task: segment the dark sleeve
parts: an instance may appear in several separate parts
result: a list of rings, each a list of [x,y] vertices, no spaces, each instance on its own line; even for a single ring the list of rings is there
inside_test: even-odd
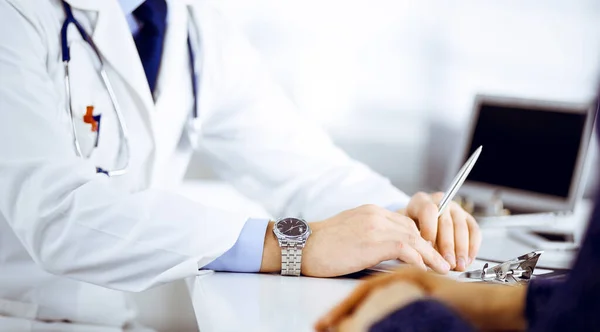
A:
[[[471,325],[464,320],[448,307],[437,301],[429,299],[415,302],[394,312],[372,326],[368,332],[417,332],[470,332],[476,330]]]
[[[533,318],[529,323],[529,332],[587,331],[600,331],[600,195],[596,200],[596,207],[589,225],[587,233],[576,261],[566,281],[555,285],[552,290],[548,290],[549,298],[545,304],[536,300],[531,302],[538,302],[531,305]],[[531,314],[528,307],[526,314]]]
[[[549,280],[533,279],[528,286],[526,301],[526,316],[529,326],[535,325],[536,322],[540,316],[544,317],[544,312],[554,292],[562,285],[563,281]]]

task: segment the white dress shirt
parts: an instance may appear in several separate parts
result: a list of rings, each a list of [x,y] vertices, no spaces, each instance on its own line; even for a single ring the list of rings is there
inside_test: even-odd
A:
[[[125,15],[131,31],[133,35],[136,35],[140,28],[139,24],[133,15],[133,11],[142,4],[146,0],[119,0],[119,3]]]

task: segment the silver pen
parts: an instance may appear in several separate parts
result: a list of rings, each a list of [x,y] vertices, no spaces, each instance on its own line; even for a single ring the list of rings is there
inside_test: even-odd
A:
[[[449,202],[451,202],[454,197],[469,174],[471,170],[475,164],[482,150],[482,146],[480,146],[470,157],[461,168],[458,173],[453,180],[449,189],[445,193],[439,205],[438,218],[442,215]]]

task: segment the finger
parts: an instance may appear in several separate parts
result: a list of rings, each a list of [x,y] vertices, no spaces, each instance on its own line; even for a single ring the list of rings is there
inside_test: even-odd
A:
[[[431,248],[431,251],[437,253],[428,241],[425,241],[421,236],[413,221],[409,218],[395,213],[391,213],[388,217],[391,222],[392,222],[391,227],[383,239],[387,240],[393,248],[391,248],[393,257],[415,266],[427,272],[427,266],[422,257],[420,252],[415,249],[424,243]]]
[[[440,253],[444,258],[450,265],[453,270],[456,266],[455,246],[454,241],[454,228],[452,218],[450,212],[446,210],[439,219],[438,229],[437,244],[438,249]]]
[[[358,309],[365,308],[369,302],[373,305],[375,311],[387,315],[393,311],[401,308],[425,296],[426,294],[424,289],[418,285],[409,281],[399,280],[395,280],[380,288],[373,290],[363,305]]]
[[[462,210],[456,203],[451,203],[450,210],[454,227],[454,242],[456,258],[456,270],[460,271],[464,271],[468,265],[469,253],[469,229],[467,223],[467,213]]]
[[[382,303],[387,300],[395,305],[396,309],[426,295],[424,290],[417,285],[408,281],[402,281],[394,280],[378,290],[373,292],[370,297],[376,300],[375,303]],[[390,298],[389,294],[397,294],[398,298],[394,299]]]
[[[477,255],[481,245],[482,239],[481,233],[478,225],[475,219],[471,215],[467,215],[467,226],[469,230],[469,266]]]
[[[395,234],[395,232],[389,232],[389,236],[395,239],[401,237],[403,238],[401,245],[407,245],[415,250],[402,251],[403,247],[399,247],[398,258],[409,264],[414,264],[418,266],[420,262],[423,262],[422,268],[426,269],[425,263],[438,273],[446,273],[450,270],[451,266],[435,249],[430,242],[424,239],[414,227],[414,223],[413,223],[405,217],[393,213],[390,217],[393,221],[395,226],[400,228],[396,231],[400,234]],[[415,256],[416,255],[420,255],[420,260]]]
[[[413,265],[427,272],[427,268],[421,255],[414,247],[416,246],[416,242],[420,240],[416,236],[421,237],[417,235],[405,234],[406,240],[397,242],[398,251],[397,258],[405,263]]]
[[[350,317],[349,317],[342,320],[337,329],[336,332],[353,332],[357,331],[354,325],[356,325],[355,320]]]
[[[430,267],[435,271],[439,273],[444,274],[448,273],[451,268],[451,265],[426,241],[419,236],[416,242],[414,248],[420,255],[425,264],[426,264]]]
[[[380,274],[366,278],[351,294],[316,322],[315,327],[316,331],[325,331],[338,325],[343,319],[349,315],[370,295],[373,290],[381,288],[390,283],[398,280],[402,280],[415,283],[426,282],[428,273],[412,268],[402,268],[392,273]],[[428,285],[423,285],[426,291]]]
[[[357,305],[363,302],[370,293],[372,289],[379,288],[397,278],[397,273],[390,273],[388,274],[383,274],[372,277],[363,282],[345,299],[326,314],[326,315],[319,319],[315,325],[315,329],[318,331],[326,331],[330,328],[335,326],[353,311]]]
[[[391,212],[385,215],[390,223],[384,234],[381,235],[380,240],[383,241],[383,245],[388,246],[385,259],[398,259],[408,264],[414,265],[422,269],[427,270],[427,268],[420,255],[414,248],[418,240],[421,239],[419,232],[414,223],[410,218]]]
[[[435,243],[438,230],[438,220],[437,216],[438,212],[438,208],[429,195],[424,193],[416,193],[411,199],[407,207],[408,216],[414,220],[417,221],[422,237],[428,241]]]
[[[354,331],[366,331],[375,323],[391,313],[404,307],[425,296],[425,291],[415,283],[404,281],[393,281],[381,287],[372,290],[365,300],[357,306],[351,316],[354,324],[353,325]]]
[[[435,204],[439,204],[441,201],[445,193],[441,192],[436,192],[432,194],[431,193],[431,198],[434,202]]]

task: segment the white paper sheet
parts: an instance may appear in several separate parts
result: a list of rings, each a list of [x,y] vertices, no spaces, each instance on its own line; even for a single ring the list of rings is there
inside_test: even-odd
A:
[[[383,272],[391,272],[395,270],[404,266],[408,266],[409,265],[398,260],[389,260],[381,263],[368,270]],[[482,269],[487,262],[490,267],[500,264],[496,262],[489,262],[481,260],[475,260],[469,267],[468,265],[467,271],[471,271],[478,270]],[[453,271],[449,271],[448,277],[464,282],[467,282],[480,281],[476,279],[458,278],[464,272]],[[542,269],[535,269],[534,275],[541,275],[552,272],[552,270]]]

